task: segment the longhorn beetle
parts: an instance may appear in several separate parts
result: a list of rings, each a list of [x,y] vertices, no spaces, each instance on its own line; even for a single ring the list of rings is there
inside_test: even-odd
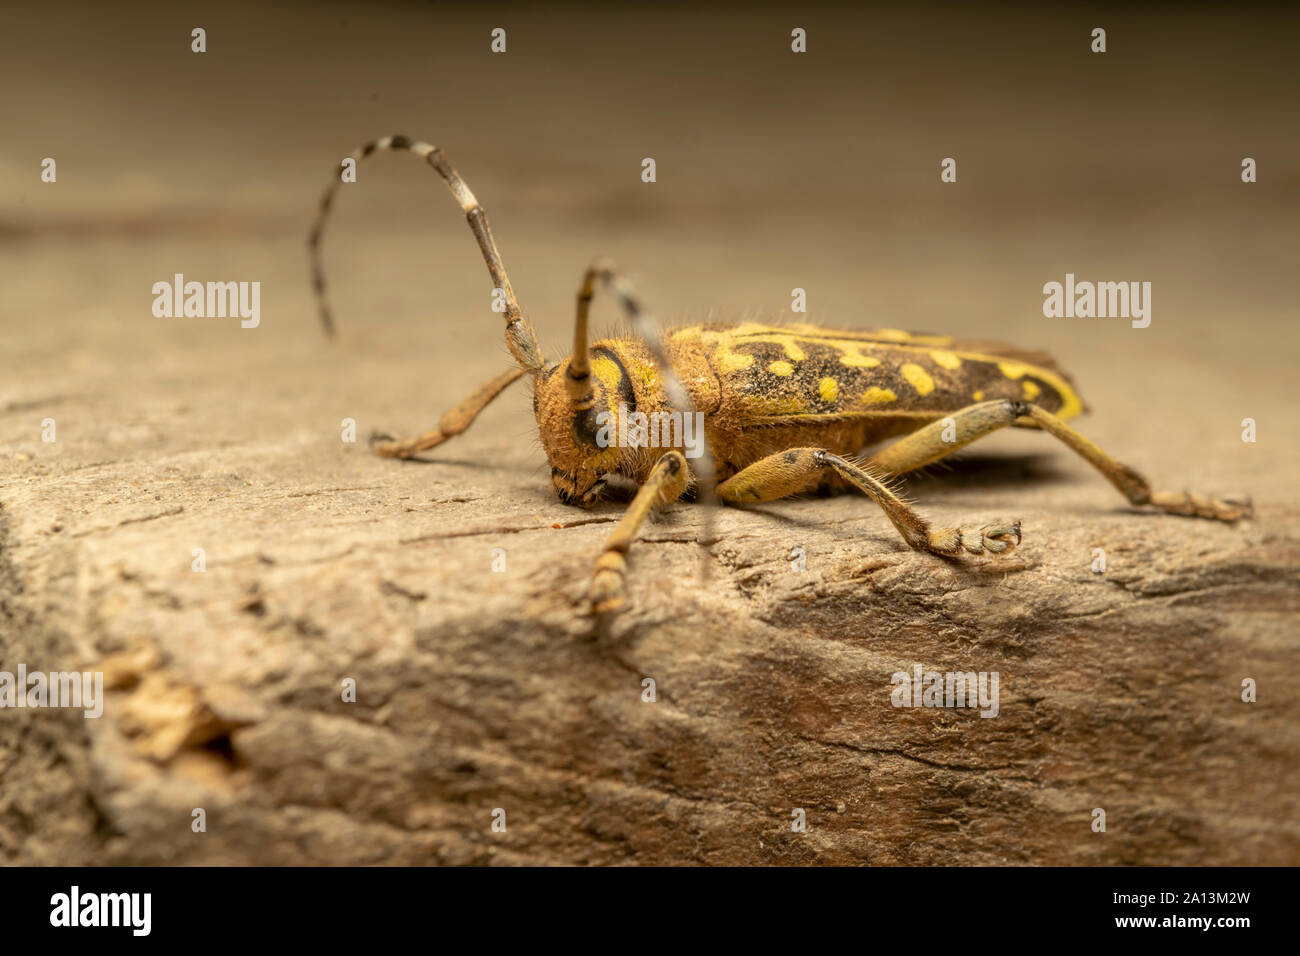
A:
[[[466,431],[482,410],[517,379],[531,376],[534,408],[555,491],[563,502],[589,507],[603,495],[610,475],[632,479],[640,488],[596,561],[590,596],[593,613],[615,610],[625,602],[626,552],[650,512],[683,497],[741,505],[764,502],[815,490],[856,488],[877,503],[910,547],[943,556],[1007,554],[1022,540],[1019,521],[979,527],[936,527],[891,489],[890,480],[924,467],[1004,426],[1034,427],[1053,435],[1097,468],[1133,505],[1149,505],[1162,512],[1231,521],[1251,515],[1250,499],[1155,491],[1139,472],[1117,461],[1065,422],[1085,409],[1068,375],[1047,355],[1003,344],[892,330],[842,331],[808,325],[708,324],[676,328],[665,337],[608,260],[597,260],[585,273],[578,293],[573,355],[553,365],[544,363],[532,328],[516,299],[482,207],[439,148],[400,135],[371,141],[352,155],[356,161],[390,150],[414,152],[439,173],[466,214],[504,313],[506,341],[517,367],[501,372],[444,415],[433,430],[405,441],[375,434],[371,446],[382,457],[410,458]],[[703,413],[706,451],[691,466],[682,452],[682,429],[667,429],[669,441],[610,442],[610,424],[639,413],[675,422],[697,410]],[[598,282],[616,297],[638,336],[588,342],[588,311]],[[319,256],[323,226],[342,178],[341,170],[323,196],[309,239],[314,281],[326,334],[335,335]],[[862,460],[859,453],[892,437],[898,440]]]

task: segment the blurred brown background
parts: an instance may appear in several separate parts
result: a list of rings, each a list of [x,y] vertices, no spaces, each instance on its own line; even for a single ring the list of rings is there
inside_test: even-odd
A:
[[[1201,676],[1184,701],[1194,712],[1245,674],[1285,675],[1294,665],[1296,567],[1295,278],[1300,182],[1296,15],[1279,9],[935,6],[914,10],[804,5],[462,8],[432,4],[50,4],[7,8],[0,36],[0,263],[0,529],[5,530],[6,660],[89,662],[153,647],[162,690],[194,704],[167,711],[126,680],[125,723],[23,719],[3,770],[48,775],[1,818],[0,846],[24,861],[76,861],[88,845],[118,861],[486,861],[482,840],[455,808],[494,804],[514,770],[471,786],[446,756],[400,753],[334,792],[276,775],[340,708],[307,703],[359,669],[386,692],[364,721],[417,739],[433,726],[458,746],[576,774],[710,794],[726,809],[727,771],[708,768],[719,742],[698,730],[699,765],[641,767],[635,730],[622,771],[596,738],[644,719],[635,698],[595,717],[586,700],[639,691],[634,674],[698,667],[788,640],[789,663],[818,656],[798,642],[833,635],[888,670],[976,646],[996,665],[1009,640],[1030,674],[1038,615],[1058,620],[1081,608],[1102,615],[1083,672],[1158,673]],[[353,147],[393,132],[442,145],[487,209],[517,292],[552,359],[568,351],[576,282],[594,254],[614,256],[666,321],[788,312],[792,287],[807,289],[811,321],[994,337],[1052,351],[1073,374],[1094,413],[1080,427],[1161,485],[1254,493],[1261,519],[1237,528],[1133,516],[1087,468],[1038,435],[998,434],[986,447],[1038,463],[915,483],[935,518],[1008,513],[1025,518],[1028,569],[964,618],[952,608],[829,575],[822,619],[773,584],[796,532],[765,517],[729,512],[719,527],[736,540],[771,538],[762,574],[732,562],[713,598],[694,592],[690,542],[633,549],[634,576],[676,575],[667,595],[646,583],[617,646],[626,662],[567,649],[590,563],[616,509],[543,544],[515,528],[577,521],[550,493],[525,389],[517,386],[430,467],[379,462],[337,440],[340,419],[401,433],[420,430],[508,361],[482,263],[461,215],[437,178],[409,155],[372,159],[340,197],[324,245],[341,342],[322,340],[310,295],[304,240],[321,190]],[[1071,753],[1012,754],[1024,780],[1055,795],[1025,804],[990,797],[985,836],[932,823],[950,814],[954,781],[908,757],[938,743],[892,744],[866,760],[873,774],[902,774],[890,819],[907,821],[894,843],[857,818],[870,840],[760,853],[744,827],[641,814],[610,798],[628,833],[582,844],[605,823],[543,825],[502,852],[510,861],[1165,862],[1295,861],[1295,710],[1272,712],[1258,752],[1221,727],[1193,735],[1168,692],[1168,737],[1133,728],[1132,752],[1174,761],[1125,775],[1081,739],[1108,739],[1128,702],[1057,738]],[[817,753],[772,751],[859,711],[851,690],[799,679],[767,703],[799,728],[732,742],[765,755],[770,781],[825,779]],[[903,582],[931,573],[861,501],[772,507],[842,562],[884,553]],[[155,319],[151,286],[179,271],[188,279],[262,282],[261,328],[241,331],[237,319]],[[1153,323],[1142,331],[1119,319],[1044,319],[1041,287],[1065,277],[1153,283]],[[1056,813],[1087,812],[1108,784],[1141,808],[1145,827],[1104,848],[1058,835]],[[194,806],[189,787],[209,788],[245,826],[195,849],[169,841],[165,808]],[[1134,548],[1126,586],[1089,598],[1091,546]],[[483,639],[528,641],[515,666],[569,685],[523,692],[519,674],[474,656]],[[575,798],[534,779],[513,797],[562,817]],[[483,575],[496,528],[522,570],[504,583]],[[515,707],[559,747],[549,764],[516,739]],[[1191,773],[1237,774],[1265,790],[1206,795]],[[397,821],[406,835],[375,836],[373,858],[348,853],[351,830]],[[237,716],[195,717],[222,694],[204,682],[243,689]],[[1122,603],[1148,592],[1166,603],[1136,624]],[[670,540],[697,520],[686,507],[650,536]],[[797,793],[765,793],[779,832]],[[58,798],[90,809],[55,820],[39,808]],[[1053,658],[1037,675],[1049,700],[1064,663]],[[190,548],[203,546],[212,565],[207,577],[189,574]],[[1199,642],[1174,659],[1154,635]],[[964,747],[995,755],[978,721]],[[1123,665],[1096,657],[1129,633]],[[489,52],[492,28],[507,29],[508,53]],[[942,158],[957,159],[957,184],[939,182]],[[45,416],[58,421],[57,445],[38,440]],[[419,710],[431,687],[446,695],[445,709]],[[790,53],[794,26],[807,29],[808,53]],[[793,701],[818,699],[815,731]],[[1071,630],[1057,650],[1083,655],[1081,634]],[[1258,421],[1258,444],[1239,440],[1244,417]],[[1089,52],[1096,26],[1107,29],[1108,53]],[[191,53],[190,30],[207,30],[207,53]],[[1240,182],[1245,156],[1258,161],[1258,183]],[[57,159],[57,184],[39,180],[45,156]],[[496,693],[511,706],[466,717]],[[640,181],[644,156],[656,158],[658,182]],[[177,727],[191,754],[158,743]],[[1080,700],[1106,696],[1084,679]],[[824,658],[826,681],[847,662]]]
[[[75,368],[97,365],[127,338],[143,367],[192,348],[238,349],[231,359],[256,366],[268,352],[315,350],[301,245],[316,199],[340,157],[367,139],[398,131],[443,145],[487,207],[520,295],[554,354],[567,347],[576,278],[593,254],[608,253],[642,276],[646,295],[667,319],[752,309],[787,310],[792,286],[809,289],[811,314],[833,323],[947,330],[1037,342],[1067,357],[1099,408],[1142,395],[1146,369],[1185,362],[1189,386],[1212,376],[1228,422],[1247,414],[1249,402],[1284,397],[1297,345],[1289,310],[1300,170],[1295,21],[1266,9],[1241,18],[1208,8],[1135,12],[939,7],[904,15],[879,9],[655,7],[638,12],[506,9],[472,16],[431,5],[124,5],[112,11],[53,3],[38,14],[10,10],[4,34],[5,110],[3,222],[9,268],[4,355],[18,370],[54,349]],[[344,195],[326,245],[337,305],[351,347],[369,349],[374,340],[436,353],[450,327],[485,352],[499,346],[475,249],[439,182],[407,156],[365,164],[359,184]],[[234,335],[223,322],[150,322],[148,286],[175,273],[262,280],[266,326],[256,335]],[[1151,280],[1156,304],[1152,328],[1138,332],[1117,321],[1044,320],[1041,285],[1070,271],[1081,277]],[[450,395],[482,373],[452,361],[437,369]],[[790,25],[808,29],[809,53],[789,52]],[[507,27],[508,53],[489,53],[489,30]],[[957,158],[958,184],[939,184],[939,161]],[[39,160],[58,159],[59,183],[40,183]],[[1259,183],[1240,183],[1241,157],[1259,161]],[[191,26],[207,28],[208,53],[190,53]],[[1110,52],[1091,54],[1089,31],[1106,27]],[[657,158],[658,183],[640,182],[641,157]],[[30,301],[44,302],[47,319],[31,321]]]

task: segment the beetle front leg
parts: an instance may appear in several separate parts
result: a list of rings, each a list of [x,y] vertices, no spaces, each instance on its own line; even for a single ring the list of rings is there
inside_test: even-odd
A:
[[[597,614],[618,609],[625,601],[626,553],[648,515],[653,509],[665,507],[680,497],[689,485],[689,471],[684,456],[676,450],[670,450],[659,458],[646,481],[606,542],[603,551],[596,564],[590,594],[592,611]]]
[[[399,440],[382,433],[371,434],[370,445],[375,454],[381,457],[409,459],[419,452],[429,450],[466,430],[483,410],[489,404],[507,387],[526,373],[524,369],[511,369],[490,380],[454,408],[443,414],[436,428],[413,438]]]

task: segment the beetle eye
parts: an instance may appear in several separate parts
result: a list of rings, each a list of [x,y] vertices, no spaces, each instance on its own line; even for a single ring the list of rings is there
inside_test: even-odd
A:
[[[597,420],[603,410],[603,403],[595,402],[591,407],[577,411],[574,416],[572,429],[574,439],[577,444],[593,448],[599,447],[597,437],[602,424]]]

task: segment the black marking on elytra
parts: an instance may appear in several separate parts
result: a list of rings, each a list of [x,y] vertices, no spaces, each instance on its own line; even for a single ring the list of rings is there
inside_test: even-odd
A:
[[[391,139],[390,147],[394,149],[407,149],[411,147],[412,142],[408,137],[400,135],[394,135]]]

